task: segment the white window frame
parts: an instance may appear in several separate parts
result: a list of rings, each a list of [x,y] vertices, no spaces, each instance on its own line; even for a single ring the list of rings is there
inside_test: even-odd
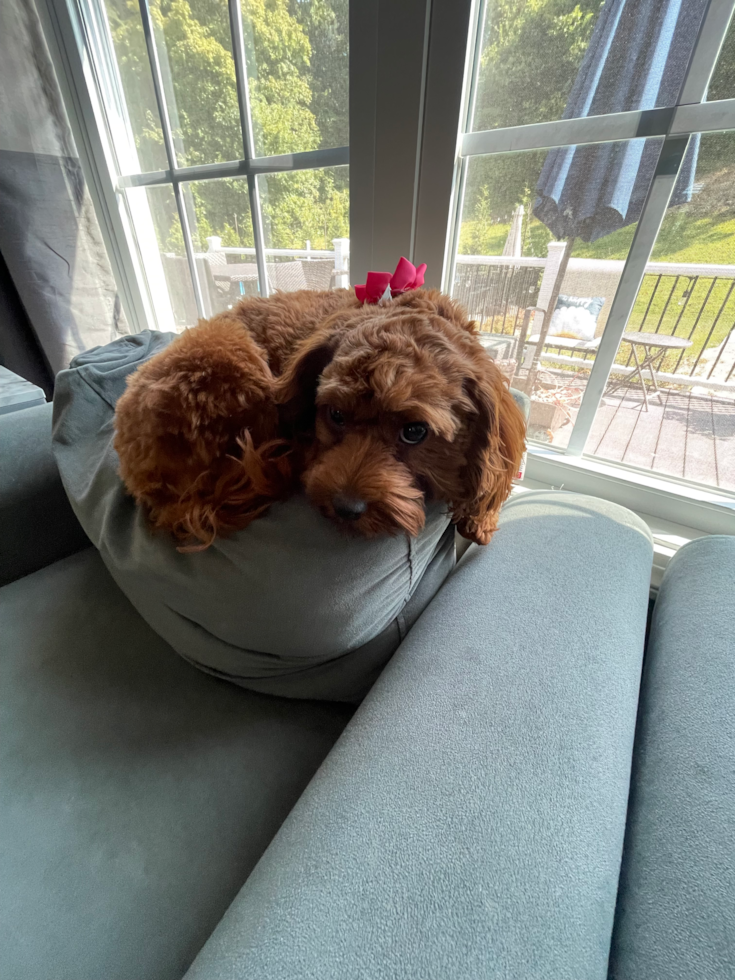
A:
[[[176,204],[198,315],[204,318],[207,314],[182,188],[183,183],[244,176],[247,181],[260,293],[267,296],[269,291],[258,176],[349,165],[349,146],[262,157],[255,154],[242,14],[240,0],[228,0],[231,37],[242,138],[242,158],[231,161],[179,168],[148,0],[139,0],[139,8],[168,167],[164,171],[140,172],[103,0],[39,0],[44,27],[61,85],[84,170],[88,180],[126,316],[135,332],[150,328],[173,329],[173,319],[147,201],[127,192],[134,188],[171,186]]]

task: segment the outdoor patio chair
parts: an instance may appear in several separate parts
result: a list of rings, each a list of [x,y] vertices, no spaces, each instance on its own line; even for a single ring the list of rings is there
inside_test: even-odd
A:
[[[300,261],[289,261],[287,262],[275,262],[267,263],[267,273],[271,291],[279,290],[289,292],[309,288]]]
[[[207,251],[205,258],[210,267],[210,270],[220,270],[227,265],[227,256],[225,251]],[[217,292],[222,298],[227,300],[227,306],[230,302],[233,295],[232,284],[224,280],[213,279],[214,286]]]
[[[301,289],[326,290],[333,288],[335,279],[335,268],[333,259],[319,260],[306,260],[267,263],[268,276],[271,290],[294,291]]]
[[[318,260],[307,260],[301,262],[303,273],[309,289],[322,290],[328,290],[334,288],[336,276],[334,259],[320,259]]]

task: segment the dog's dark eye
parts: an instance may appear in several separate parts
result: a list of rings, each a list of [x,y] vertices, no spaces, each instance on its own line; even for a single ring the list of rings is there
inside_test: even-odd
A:
[[[400,436],[401,441],[409,445],[416,445],[423,441],[428,436],[428,428],[426,424],[421,422],[414,422],[406,425],[401,429]]]
[[[336,426],[344,426],[345,422],[345,418],[343,413],[339,409],[329,408],[329,415],[330,419]]]

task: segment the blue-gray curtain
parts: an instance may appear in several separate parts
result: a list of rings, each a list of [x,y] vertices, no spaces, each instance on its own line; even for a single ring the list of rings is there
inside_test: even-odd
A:
[[[85,181],[34,0],[2,0],[0,7],[0,251],[3,267],[0,271],[0,363],[49,390],[53,377],[80,351],[108,341],[127,329],[100,230]]]

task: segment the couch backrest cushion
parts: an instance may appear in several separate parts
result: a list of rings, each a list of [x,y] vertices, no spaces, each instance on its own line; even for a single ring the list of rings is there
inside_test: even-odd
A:
[[[72,510],[62,486],[51,445],[51,420],[52,406],[48,404],[0,415],[0,586],[35,571],[89,545],[88,540]]]

